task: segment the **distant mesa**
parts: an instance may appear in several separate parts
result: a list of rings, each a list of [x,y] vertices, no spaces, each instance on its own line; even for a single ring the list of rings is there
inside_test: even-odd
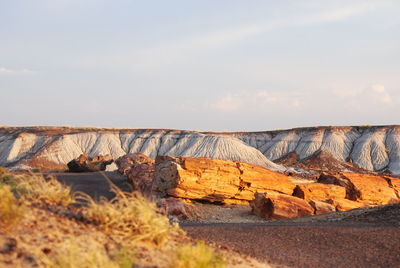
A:
[[[128,153],[141,153],[154,159],[158,155],[165,155],[191,157],[204,157],[222,160],[240,161],[265,167],[276,171],[285,172],[289,167],[291,172],[302,172],[306,170],[327,170],[359,172],[386,172],[394,174],[400,174],[400,126],[365,126],[363,127],[320,127],[258,132],[226,132],[222,133],[156,129],[107,129],[85,128],[51,127],[6,127],[0,128],[0,165],[9,167],[18,166],[28,166],[44,169],[65,169],[68,162],[82,154],[86,154],[90,157],[110,154],[114,160]],[[115,164],[110,164],[107,169],[112,170],[117,168]]]

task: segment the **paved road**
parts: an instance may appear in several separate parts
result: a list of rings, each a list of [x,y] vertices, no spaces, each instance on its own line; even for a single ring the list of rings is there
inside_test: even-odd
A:
[[[129,185],[127,182],[125,177],[121,175],[116,172],[89,172],[85,173],[56,173],[52,174],[61,182],[67,185],[71,186],[73,191],[80,191],[86,193],[96,200],[98,200],[101,195],[109,199],[115,196],[110,190],[110,186],[108,181],[105,176],[111,180],[114,184],[120,188],[125,191],[130,191]]]
[[[292,267],[316,267],[320,268],[347,267],[400,267],[400,228],[391,228],[335,226],[301,226],[290,225],[282,226],[251,224],[211,224],[209,225],[183,226],[190,237],[214,242],[244,254],[249,255],[265,262]]]

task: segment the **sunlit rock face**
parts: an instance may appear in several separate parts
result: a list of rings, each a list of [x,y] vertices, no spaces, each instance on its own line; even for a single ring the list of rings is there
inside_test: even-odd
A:
[[[319,157],[317,163],[323,155],[328,155],[343,163],[348,163],[360,168],[372,171],[388,171],[395,174],[400,174],[400,126],[367,126],[363,127],[320,127],[258,132],[231,132],[219,133],[173,130],[126,129],[68,128],[64,127],[0,128],[0,165],[10,166],[21,164],[43,167],[51,165],[62,166],[84,153],[90,156],[110,154],[115,159],[128,153],[142,153],[152,158],[158,155],[166,155],[192,157],[206,157],[215,159],[240,161],[258,165],[278,171],[285,171],[283,167],[272,162],[296,155],[299,161],[308,161],[314,157]]]
[[[263,168],[259,166],[236,161],[217,160],[206,158],[195,158],[162,156],[157,156],[154,175],[155,179],[153,186],[153,190],[168,194],[174,197],[225,203],[239,203],[252,200],[256,192],[271,192],[292,195],[295,186],[286,175]]]

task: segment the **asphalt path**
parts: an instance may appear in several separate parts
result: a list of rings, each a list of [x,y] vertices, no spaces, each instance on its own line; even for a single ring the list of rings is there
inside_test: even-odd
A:
[[[96,172],[74,173],[67,173],[52,173],[51,175],[55,176],[62,183],[71,187],[73,191],[78,191],[83,192],[91,196],[94,200],[98,200],[102,196],[108,199],[114,198],[115,194],[110,191],[110,181],[124,191],[130,191],[131,189],[125,177],[116,172]]]

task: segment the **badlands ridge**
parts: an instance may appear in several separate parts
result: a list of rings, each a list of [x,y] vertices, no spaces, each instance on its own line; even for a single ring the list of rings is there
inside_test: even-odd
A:
[[[328,155],[331,160],[353,167],[370,171],[387,172],[400,175],[400,126],[365,126],[361,127],[319,127],[257,132],[226,132],[222,133],[172,130],[144,129],[110,129],[55,127],[0,127],[0,165],[10,167],[25,165],[38,168],[66,168],[66,163],[84,153],[92,156],[110,154],[115,159],[128,153],[142,153],[154,158],[158,155],[164,155],[194,157],[204,157],[216,159],[240,161],[265,167],[277,171],[286,171],[288,166],[298,167],[298,163],[307,168],[307,164],[312,163],[312,159]]]

